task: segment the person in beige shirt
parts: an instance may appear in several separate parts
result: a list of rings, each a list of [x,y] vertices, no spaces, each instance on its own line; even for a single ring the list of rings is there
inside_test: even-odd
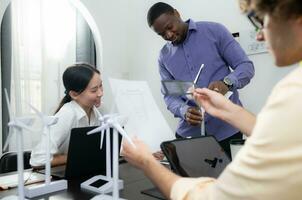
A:
[[[215,92],[204,88],[194,90],[194,99],[204,107],[208,113],[226,121],[236,127],[249,136],[244,146],[239,152],[233,162],[227,166],[218,179],[204,177],[198,178],[181,178],[159,164],[154,158],[145,143],[134,137],[136,148],[131,147],[127,142],[123,144],[123,154],[128,162],[141,169],[166,196],[174,200],[204,200],[240,200],[244,199],[263,200],[297,200],[302,199],[302,103],[302,66],[295,69],[276,85],[263,108],[257,117],[240,107],[232,103],[221,95]],[[301,0],[247,0],[249,18],[261,31],[256,38],[266,40],[268,47],[274,58],[275,64],[281,67],[295,64],[302,60],[302,5]]]

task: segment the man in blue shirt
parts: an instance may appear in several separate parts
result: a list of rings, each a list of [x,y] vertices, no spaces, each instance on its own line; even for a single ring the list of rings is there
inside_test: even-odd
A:
[[[204,65],[197,83],[197,87],[207,87],[220,93],[225,94],[229,91],[234,92],[229,100],[241,106],[237,89],[241,89],[250,82],[250,80],[254,75],[254,66],[238,43],[234,39],[231,34],[223,25],[212,22],[195,22],[190,19],[184,22],[181,18],[177,10],[165,3],[160,2],[155,4],[149,9],[147,17],[149,26],[159,35],[168,42],[164,46],[160,51],[159,60],[159,69],[161,80],[170,80],[193,81],[203,63]],[[214,135],[228,154],[230,154],[229,143],[229,139],[239,138],[243,138],[239,130],[226,123],[221,120],[211,116],[206,113],[203,120],[200,110],[193,100],[187,100],[187,96],[173,96],[164,94],[164,99],[168,109],[173,113],[175,117],[180,118],[179,124],[176,131],[176,137],[186,137],[190,136],[195,137],[201,135],[201,121],[204,120],[206,133],[208,135]]]

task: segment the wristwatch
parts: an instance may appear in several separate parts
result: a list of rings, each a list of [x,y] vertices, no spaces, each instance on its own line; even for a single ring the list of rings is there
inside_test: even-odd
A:
[[[233,87],[233,83],[231,79],[227,77],[224,77],[223,81],[226,86],[227,86],[229,91],[232,91]]]

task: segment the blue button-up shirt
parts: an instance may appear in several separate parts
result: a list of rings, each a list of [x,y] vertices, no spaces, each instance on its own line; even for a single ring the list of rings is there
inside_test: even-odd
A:
[[[227,77],[233,82],[233,94],[229,99],[236,104],[241,105],[237,89],[242,88],[249,83],[254,74],[254,68],[253,64],[248,58],[244,51],[226,28],[221,24],[210,22],[195,22],[192,20],[188,20],[188,29],[186,39],[180,44],[175,45],[169,42],[161,49],[159,59],[159,69],[161,80],[172,80],[193,81],[197,74],[201,64],[205,65],[197,82],[197,87],[207,87],[212,81],[220,81]],[[200,126],[192,126],[185,121],[185,113],[190,106],[197,106],[193,100],[188,101],[185,105],[187,98],[183,96],[178,97],[174,96],[164,95],[164,99],[168,109],[173,113],[175,117],[180,118],[180,121],[176,131],[180,135],[185,137],[190,136],[200,136],[201,132]],[[230,125],[219,119],[213,117],[205,113],[205,130],[208,135],[214,135],[220,141],[238,132],[238,130]]]

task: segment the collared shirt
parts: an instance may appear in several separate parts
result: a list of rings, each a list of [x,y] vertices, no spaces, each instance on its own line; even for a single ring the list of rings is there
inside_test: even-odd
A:
[[[302,128],[302,108],[301,104],[302,94],[302,68],[298,67],[276,85],[268,99],[267,103],[257,117],[256,123],[251,136],[247,140],[245,144],[237,154],[234,160],[227,167],[216,181],[210,181],[206,178],[195,179],[189,178],[184,178],[180,179],[172,186],[171,199],[176,200],[192,200],[194,199],[203,200],[294,200],[301,199],[302,195],[301,189],[302,187],[302,136],[301,132]]]
[[[186,38],[183,43],[176,45],[169,42],[161,49],[159,60],[159,69],[161,80],[172,80],[193,81],[199,71],[201,64],[205,65],[197,82],[197,87],[207,87],[212,81],[220,81],[227,77],[233,82],[233,94],[230,98],[233,102],[240,105],[237,89],[242,88],[249,83],[254,74],[254,68],[253,64],[248,58],[243,50],[225,27],[220,24],[211,22],[195,22],[192,20],[188,20],[188,30]],[[197,106],[191,99],[186,105],[187,96],[179,97],[164,95],[164,99],[168,109],[173,113],[175,117],[180,118],[179,125],[176,132],[180,135],[185,136],[200,136],[200,126],[190,126],[185,120],[185,114],[189,106]],[[226,123],[218,119],[206,114],[205,118],[206,130],[207,134],[214,134],[218,140],[222,140],[239,131]]]
[[[54,154],[67,154],[68,150],[70,134],[72,128],[84,127],[91,126],[96,126],[100,124],[99,119],[98,112],[96,111],[97,107],[93,107],[93,111],[90,117],[90,122],[86,113],[80,105],[74,101],[64,104],[62,108],[54,115],[58,118],[58,123],[50,127],[50,147],[51,161]],[[46,160],[46,151],[47,137],[46,133],[42,133],[41,141],[38,144],[32,151],[31,155],[30,164],[33,166],[40,166],[45,164]]]

